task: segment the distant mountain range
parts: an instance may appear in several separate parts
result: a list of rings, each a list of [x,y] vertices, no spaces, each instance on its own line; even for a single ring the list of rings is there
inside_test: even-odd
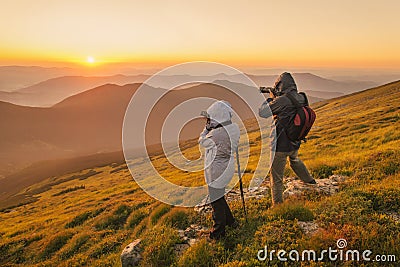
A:
[[[2,128],[0,135],[0,170],[11,171],[16,167],[38,160],[66,157],[71,157],[100,152],[117,150],[121,148],[121,136],[122,120],[127,105],[132,95],[139,86],[138,84],[124,86],[112,85],[105,85],[64,100],[63,102],[50,108],[24,107],[0,101],[0,124]]]
[[[80,76],[66,76],[54,78],[11,92],[0,91],[0,101],[26,106],[43,107],[49,107],[59,102],[68,97],[104,84],[116,84],[121,85],[133,83],[140,83],[146,81],[151,75],[137,75],[131,76],[119,75],[109,76],[88,77]],[[293,73],[294,77],[300,91],[305,91],[317,101],[334,97],[372,87],[378,85],[372,82],[358,81],[344,82],[340,82],[323,78],[309,73]],[[277,76],[277,75],[247,75],[259,86],[272,86]],[[167,88],[177,79],[189,82],[197,78],[187,75],[181,76],[163,76],[159,78],[163,80],[162,84]],[[210,78],[216,80],[230,80],[229,75],[219,74]],[[204,77],[196,77],[200,79]]]
[[[316,75],[309,73],[293,73],[294,78],[300,91],[316,91],[342,94],[346,94],[362,90],[366,88],[370,88],[377,85],[376,83],[367,81],[350,81],[346,82],[333,80],[320,77]],[[278,75],[248,75],[256,84],[261,85],[267,85],[265,86],[273,85]]]
[[[0,66],[0,91],[9,92],[13,91],[39,83],[46,80],[62,76],[73,75],[77,75],[78,71],[74,70],[70,68],[46,67],[34,66]]]
[[[0,100],[3,101],[25,106],[48,107],[52,106],[68,97],[105,84],[113,84],[122,85],[132,83],[138,83],[146,80],[148,76],[141,75],[133,76],[116,75],[114,76],[84,77],[82,76],[66,76],[54,78],[41,82],[32,86],[27,87],[11,92],[0,92]]]
[[[141,84],[136,83],[122,86],[110,84],[103,85],[70,97],[51,107],[46,108],[21,106],[0,101],[0,124],[2,128],[0,135],[0,174],[7,174],[34,161],[79,156],[98,153],[117,151],[122,149],[121,142],[123,120],[127,106],[132,96]],[[160,144],[161,128],[168,113],[175,107],[186,100],[202,96],[218,99],[225,99],[231,102],[235,109],[243,113],[243,117],[249,116],[249,111],[237,97],[220,86],[209,84],[200,84],[185,89],[173,90],[166,94],[160,103],[155,106],[147,122],[150,135],[146,141],[148,145]],[[180,138],[184,140],[197,137],[204,125],[204,121],[195,121],[181,133]],[[144,144],[141,139],[142,128],[138,127],[137,132],[132,134],[133,147],[140,147]],[[162,93],[166,90],[143,85],[147,95]],[[141,105],[134,107],[139,117],[146,112]],[[193,104],[192,108],[199,111],[203,110],[204,106]],[[176,114],[176,121],[183,121],[184,114]],[[166,135],[167,140],[176,140],[176,136]],[[251,90],[244,87],[244,91]]]

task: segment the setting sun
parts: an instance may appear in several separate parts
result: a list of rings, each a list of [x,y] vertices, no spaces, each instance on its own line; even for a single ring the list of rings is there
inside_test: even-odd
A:
[[[87,60],[87,63],[91,64],[95,63],[95,58],[91,56],[88,56],[86,62]]]

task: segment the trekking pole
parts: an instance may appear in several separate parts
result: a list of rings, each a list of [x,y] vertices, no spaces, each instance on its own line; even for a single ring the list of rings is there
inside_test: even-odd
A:
[[[247,221],[247,214],[245,204],[244,194],[243,189],[242,179],[240,167],[239,157],[238,146],[236,149],[237,166],[238,170],[239,182],[241,195],[243,207],[246,223]]]

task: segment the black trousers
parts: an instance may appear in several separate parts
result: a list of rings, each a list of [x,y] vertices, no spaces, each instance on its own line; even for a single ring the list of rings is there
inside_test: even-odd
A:
[[[213,230],[209,235],[217,238],[225,235],[225,229],[226,225],[230,226],[230,225],[234,224],[235,220],[228,205],[224,196],[225,188],[218,188],[208,187],[210,199],[211,201],[211,205],[213,209],[213,213],[212,215],[214,222]]]

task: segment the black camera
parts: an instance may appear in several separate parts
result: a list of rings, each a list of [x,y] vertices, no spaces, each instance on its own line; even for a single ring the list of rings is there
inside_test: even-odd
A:
[[[259,89],[260,93],[268,93],[272,92],[275,96],[275,88],[271,87],[265,87],[261,86]]]

